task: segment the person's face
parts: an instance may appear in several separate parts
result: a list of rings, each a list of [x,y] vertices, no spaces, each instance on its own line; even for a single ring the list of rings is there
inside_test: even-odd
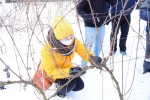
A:
[[[71,35],[60,40],[59,41],[64,45],[68,45],[66,46],[71,45],[72,41],[73,43],[74,35],[72,33]]]

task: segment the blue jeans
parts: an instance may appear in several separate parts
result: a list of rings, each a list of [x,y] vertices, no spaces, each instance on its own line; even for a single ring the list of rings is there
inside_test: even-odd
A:
[[[84,43],[88,49],[92,51],[96,56],[99,56],[100,54],[102,49],[101,49],[103,42],[105,34],[105,26],[103,26],[97,29],[94,27],[85,27],[85,42]],[[86,63],[83,59],[81,65],[83,66],[81,67],[86,67],[87,65],[87,61]],[[97,31],[98,29],[98,33]]]
[[[140,16],[140,18],[146,21],[150,20],[150,11],[147,11],[147,9],[141,9]]]
[[[140,13],[140,18],[146,21],[147,21],[146,32],[147,33],[146,36],[146,47],[145,58],[149,58],[150,56],[150,21],[149,23],[150,19],[150,11],[145,10],[147,9],[142,9]],[[150,62],[148,62],[144,60],[143,67],[144,71],[149,70],[150,70]]]
[[[148,32],[149,28],[148,29],[149,26],[147,24],[147,28],[146,41],[146,45],[145,58],[150,58],[150,32]],[[144,59],[143,68],[143,73],[144,73],[148,70],[150,70],[150,62],[148,62],[145,60]]]

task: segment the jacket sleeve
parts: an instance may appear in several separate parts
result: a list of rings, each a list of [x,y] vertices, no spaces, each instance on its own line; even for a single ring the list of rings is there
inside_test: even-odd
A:
[[[80,40],[76,39],[76,46],[75,50],[79,56],[85,60],[86,62],[90,62],[89,59],[89,54],[95,55],[89,50],[87,49],[86,48],[82,42]]]
[[[67,68],[65,67],[66,68],[61,67],[61,69],[58,65],[57,67],[57,64],[52,54],[52,53],[49,52],[51,51],[46,48],[44,48],[42,49],[41,60],[41,67],[40,65],[41,69],[42,69],[46,72],[48,76],[54,79],[58,79],[67,78],[69,77],[69,73],[70,69],[68,66]]]
[[[88,22],[92,22],[92,15],[91,14],[86,12],[87,8],[89,5],[87,1],[88,0],[78,0],[76,9],[77,9],[78,14],[83,18],[83,20],[87,21]]]

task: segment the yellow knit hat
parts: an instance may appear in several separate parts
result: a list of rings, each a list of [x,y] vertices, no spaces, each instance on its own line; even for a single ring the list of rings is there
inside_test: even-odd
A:
[[[52,23],[52,28],[55,36],[57,40],[60,40],[64,38],[70,36],[68,35],[74,34],[73,29],[69,23],[61,16],[57,16],[53,22]]]

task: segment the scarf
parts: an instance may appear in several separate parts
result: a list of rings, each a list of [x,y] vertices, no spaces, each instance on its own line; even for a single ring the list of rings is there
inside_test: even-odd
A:
[[[52,27],[48,32],[48,34],[47,39],[50,45],[52,46],[54,50],[61,54],[65,56],[70,56],[68,55],[72,54],[73,50],[74,51],[76,44],[76,39],[74,39],[72,44],[68,46],[63,45],[60,41],[55,38],[54,33],[52,29]]]

